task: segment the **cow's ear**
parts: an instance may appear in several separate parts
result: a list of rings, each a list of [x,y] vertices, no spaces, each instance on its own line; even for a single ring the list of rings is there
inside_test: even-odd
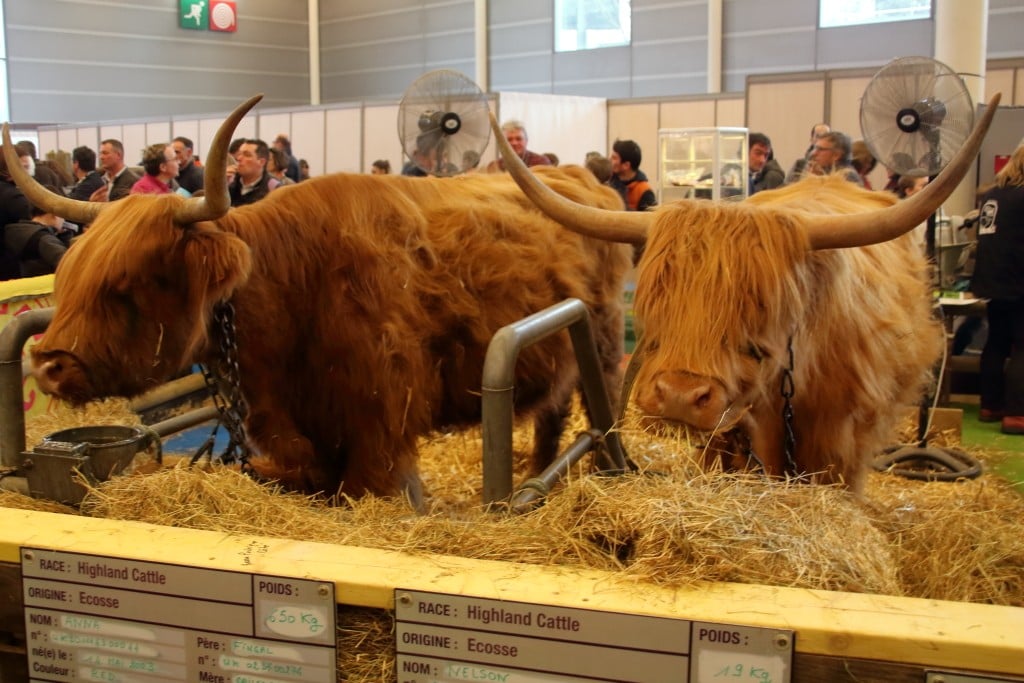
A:
[[[188,235],[185,247],[186,261],[191,283],[202,284],[207,300],[218,301],[229,298],[235,289],[244,284],[248,278],[252,264],[251,254],[249,246],[235,235],[218,230],[197,230]]]

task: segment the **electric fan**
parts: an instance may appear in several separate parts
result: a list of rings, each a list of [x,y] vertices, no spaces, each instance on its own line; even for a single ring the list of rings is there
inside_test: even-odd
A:
[[[974,108],[971,98],[960,76],[943,63],[927,57],[903,57],[891,61],[874,75],[862,96],[860,112],[860,126],[865,142],[876,159],[892,171],[900,175],[932,176],[937,174],[963,144],[973,127]]]
[[[974,105],[961,77],[946,65],[929,57],[903,57],[891,61],[875,74],[866,88],[861,100],[860,121],[864,141],[876,159],[894,173],[912,176],[935,176],[950,161],[966,140],[973,126]],[[926,396],[919,408],[916,444],[891,446],[872,462],[874,469],[891,472],[913,479],[950,481],[980,476],[981,468],[970,455],[957,449],[929,446],[927,440],[931,402]],[[945,256],[941,252],[938,260],[940,284]],[[935,378],[937,386],[941,381],[941,375]]]
[[[420,76],[407,88],[399,105],[398,120],[398,133],[404,153],[423,171],[434,176],[454,176],[477,164],[490,139],[489,112],[487,98],[474,81],[459,72],[451,70],[435,70]]]

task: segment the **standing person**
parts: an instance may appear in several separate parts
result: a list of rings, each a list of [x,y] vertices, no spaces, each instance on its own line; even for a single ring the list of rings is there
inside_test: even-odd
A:
[[[621,195],[627,210],[634,211],[643,211],[649,209],[657,204],[656,196],[645,174],[640,169],[642,154],[639,146],[634,140],[616,140],[613,144],[613,150],[610,156],[612,174],[608,184]]]
[[[511,148],[524,162],[528,166],[552,165],[548,156],[527,150],[528,135],[523,122],[516,120],[509,120],[502,125],[502,131]],[[503,159],[499,158],[487,164],[486,172],[499,172],[505,170]]]
[[[172,140],[172,145],[179,168],[177,183],[191,195],[204,187],[204,170],[195,163],[193,142],[188,138],[179,135]]]
[[[232,206],[240,206],[253,203],[264,197],[279,184],[268,174],[266,168],[269,156],[269,148],[263,140],[255,139],[244,139],[233,155],[236,161],[236,165],[229,165],[228,172],[230,179],[229,190]]]
[[[268,149],[268,161],[266,169],[271,178],[277,181],[278,186],[291,185],[296,183],[285,174],[288,157],[284,152],[276,148],[272,147]]]
[[[992,186],[983,191],[980,201],[976,262],[970,288],[977,296],[989,299],[987,306],[988,335],[980,360],[980,421],[1001,421],[1001,432],[1009,434],[1024,434],[1024,143],[1013,152],[1010,160],[996,176]]]
[[[287,166],[284,174],[295,182],[301,181],[301,173],[298,162],[292,152],[292,146],[289,138],[286,133],[280,133],[273,142],[273,147],[282,151],[287,155]]]
[[[371,166],[371,174],[390,174],[391,170],[390,162],[385,159],[376,159]]]
[[[96,190],[88,200],[93,201],[116,201],[128,195],[133,185],[139,180],[139,176],[128,168],[124,162],[124,149],[122,143],[115,139],[108,139],[101,142],[99,155],[100,165],[104,172],[104,186]]]
[[[858,140],[853,142],[852,147],[851,159],[853,167],[861,177],[862,185],[869,190],[874,190],[868,177],[877,165],[877,161],[863,140]]]
[[[785,173],[773,156],[772,146],[769,137],[762,133],[750,133],[748,147],[749,181],[748,194],[752,195],[759,191],[776,188],[785,183]]]
[[[173,192],[178,188],[175,180],[179,170],[178,160],[173,147],[165,143],[157,143],[146,148],[143,155],[142,163],[144,170],[144,175],[131,188],[130,194],[168,194]]]
[[[642,158],[640,146],[634,140],[616,140],[612,145],[613,150],[609,157],[611,175],[607,184],[619,193],[623,200],[626,210],[633,211],[644,211],[657,205],[656,196],[645,174],[639,169]],[[633,245],[633,264],[637,266],[643,254],[644,245]]]
[[[96,153],[90,148],[86,146],[79,146],[72,151],[72,169],[76,182],[69,193],[70,198],[83,201],[88,201],[93,192],[103,186],[103,173],[96,169]]]

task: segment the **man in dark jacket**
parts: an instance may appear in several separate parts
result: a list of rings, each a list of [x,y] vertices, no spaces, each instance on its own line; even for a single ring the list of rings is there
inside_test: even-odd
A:
[[[69,193],[70,198],[82,201],[88,201],[91,195],[104,185],[103,173],[96,168],[96,153],[90,148],[86,146],[79,146],[72,151],[72,170],[77,182]]]
[[[229,192],[232,206],[241,206],[253,203],[261,199],[278,186],[277,181],[270,176],[266,169],[270,149],[262,139],[246,139],[240,145],[234,155],[236,163],[228,167],[229,181]]]
[[[53,273],[67,249],[68,244],[58,231],[64,224],[63,218],[36,207],[31,206],[31,218],[8,224],[4,230],[5,248],[19,260],[19,277],[31,277]],[[53,186],[46,186],[51,192],[59,193],[59,189]],[[69,238],[70,232],[64,237]]]
[[[204,170],[195,164],[193,142],[184,136],[177,136],[172,142],[172,146],[179,165],[179,173],[176,179],[179,186],[192,194],[204,187]]]
[[[613,144],[613,149],[610,159],[612,166],[612,175],[609,181],[609,185],[620,193],[623,199],[627,210],[634,211],[643,211],[649,209],[657,204],[656,196],[646,176],[640,169],[642,154],[639,146],[634,140],[616,140]]]
[[[751,133],[748,142],[748,157],[750,180],[748,191],[750,196],[762,190],[777,188],[785,183],[785,173],[773,156],[771,142],[767,135],[760,133]]]

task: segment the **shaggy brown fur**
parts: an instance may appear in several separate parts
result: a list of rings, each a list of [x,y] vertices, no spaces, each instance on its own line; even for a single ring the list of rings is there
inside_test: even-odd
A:
[[[338,174],[279,189],[255,205],[232,210],[221,220],[180,227],[172,221],[179,197],[133,196],[109,206],[63,260],[56,275],[57,316],[31,354],[42,386],[75,402],[108,395],[135,395],[164,381],[193,362],[214,360],[218,350],[210,338],[211,308],[225,298],[235,306],[242,392],[248,404],[247,436],[262,457],[254,460],[260,473],[303,491],[418,495],[415,439],[431,429],[479,422],[481,374],[486,347],[497,329],[573,296],[589,306],[609,388],[616,386],[622,350],[621,282],[630,263],[629,248],[571,234],[540,214],[506,175],[480,175],[448,179]],[[536,469],[551,460],[578,375],[568,334],[563,332],[524,350],[517,361],[515,395],[517,408],[536,410]],[[577,202],[609,209],[621,208],[618,196],[581,167],[538,171],[552,188]]]
[[[650,351],[637,378],[637,403],[642,407],[672,405],[672,390],[695,392],[689,398],[714,408],[701,428],[722,432],[734,426],[743,427],[770,474],[783,473],[781,375],[788,360],[787,339],[792,338],[795,392],[793,399],[797,470],[825,482],[843,481],[856,491],[862,487],[867,461],[888,443],[902,406],[915,403],[941,350],[944,334],[932,314],[923,258],[908,236],[870,247],[809,252],[803,220],[808,214],[851,213],[883,208],[896,201],[890,194],[867,192],[838,177],[814,178],[778,190],[760,193],[742,204],[688,202],[661,207],[652,225],[637,284],[635,309]]]

